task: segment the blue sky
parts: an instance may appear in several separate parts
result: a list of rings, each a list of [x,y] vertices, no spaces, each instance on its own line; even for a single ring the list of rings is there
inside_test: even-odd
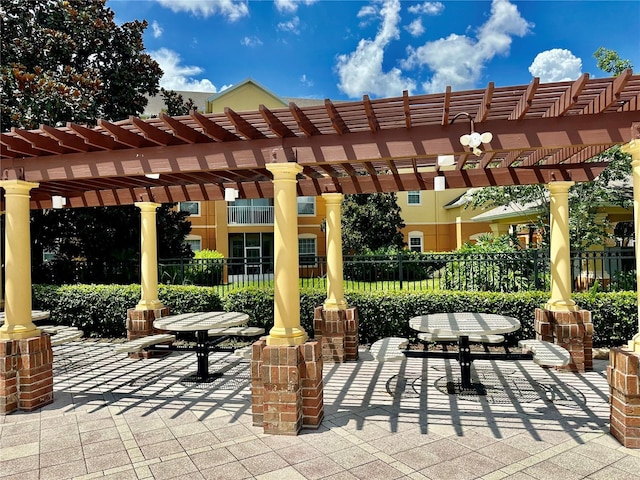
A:
[[[614,1],[538,1],[492,0],[427,2],[391,0],[369,1],[293,0],[264,1],[198,0],[108,0],[106,5],[115,12],[117,23],[145,18],[149,24],[144,39],[147,50],[159,63],[165,73],[160,86],[174,90],[219,92],[250,77],[279,96],[342,100],[359,99],[366,93],[373,98],[399,96],[406,89],[412,94],[441,92],[450,84],[454,90],[484,88],[491,80],[498,86],[528,84],[535,75],[543,82],[572,80],[587,72],[592,77],[609,76],[597,68],[593,53],[600,46],[617,51],[622,59],[628,59],[640,71],[640,0]]]

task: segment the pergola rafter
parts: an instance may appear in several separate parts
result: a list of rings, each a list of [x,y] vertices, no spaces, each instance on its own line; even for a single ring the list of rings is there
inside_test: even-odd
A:
[[[18,177],[40,184],[31,192],[33,208],[50,208],[52,195],[66,196],[70,206],[110,205],[136,202],[141,195],[151,195],[157,201],[222,200],[225,186],[235,186],[245,198],[272,195],[271,176],[266,167],[267,163],[295,161],[303,167],[298,189],[312,196],[322,193],[325,188],[338,188],[345,193],[366,193],[433,188],[433,176],[444,173],[449,188],[548,182],[551,177],[584,181],[595,177],[607,164],[587,162],[595,155],[631,139],[630,126],[639,121],[640,77],[629,70],[614,78],[591,79],[585,74],[576,81],[541,84],[537,78],[527,85],[497,88],[492,82],[484,89],[457,92],[449,88],[438,94],[371,99],[366,94],[360,102],[325,102],[322,106],[300,107],[292,102],[288,108],[270,109],[261,105],[257,111],[202,114],[192,110],[187,116],[170,117],[166,115],[146,120],[134,117],[118,122],[99,120],[96,128],[70,123],[63,127],[42,126],[35,130],[16,129],[0,134],[0,158],[4,178]],[[470,124],[462,119],[451,125],[451,119],[462,113],[474,120],[476,131],[493,133],[491,143],[481,145],[482,155],[476,156],[458,142],[461,135],[470,133]],[[456,163],[452,169],[438,168],[438,155],[453,155]],[[158,180],[145,177],[149,173],[161,174]]]

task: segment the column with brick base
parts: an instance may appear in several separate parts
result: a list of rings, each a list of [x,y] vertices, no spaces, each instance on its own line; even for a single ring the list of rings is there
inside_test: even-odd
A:
[[[626,348],[611,348],[610,353],[610,362],[607,368],[607,378],[610,389],[610,433],[627,448],[640,448],[640,377],[639,372],[640,354],[631,351]]]
[[[142,337],[158,333],[163,333],[165,332],[153,328],[153,324],[154,320],[164,317],[169,315],[169,307],[157,308],[159,309],[141,310],[136,308],[128,309],[127,314],[126,326],[127,332],[127,340],[130,341]],[[130,358],[150,358],[150,352],[133,352],[128,354]]]
[[[321,343],[323,361],[328,362],[337,362],[354,361],[358,359],[358,347],[359,343],[358,334],[358,319],[356,307],[338,310],[332,309],[325,309],[322,305],[314,309],[314,339]]]
[[[0,340],[0,414],[6,414],[16,410],[31,411],[42,407],[53,402],[53,355],[49,334],[44,334],[40,336],[14,340]]]
[[[593,370],[593,358],[592,354],[593,340],[593,325],[591,319],[591,312],[587,310],[567,311],[554,311],[537,308],[535,312],[535,323],[536,339],[552,342],[563,347],[570,353],[571,359],[568,365],[556,368],[557,370],[583,372]]]
[[[313,341],[298,345],[267,345],[264,338],[253,344],[251,368],[252,372],[252,410],[254,426],[263,426],[265,434],[297,435],[301,428],[318,428],[324,415],[323,398],[323,383],[322,372],[323,366],[320,343]]]

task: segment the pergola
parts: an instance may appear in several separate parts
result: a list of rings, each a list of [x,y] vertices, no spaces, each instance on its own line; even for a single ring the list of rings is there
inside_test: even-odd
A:
[[[255,424],[263,421],[267,433],[296,433],[302,426],[317,427],[322,419],[322,355],[317,341],[309,343],[300,323],[298,271],[296,195],[324,196],[327,207],[327,296],[320,321],[357,336],[357,318],[349,314],[342,287],[340,204],[344,194],[434,189],[435,177],[443,177],[448,188],[480,187],[496,185],[547,184],[550,191],[551,229],[551,296],[543,309],[536,309],[536,323],[583,336],[591,322],[590,312],[580,309],[571,298],[568,222],[568,190],[573,183],[592,180],[607,166],[607,159],[596,163],[591,158],[614,145],[623,144],[633,157],[636,239],[640,237],[640,77],[627,70],[615,78],[590,79],[587,73],[575,81],[542,84],[536,79],[524,86],[497,87],[491,82],[485,89],[424,95],[371,100],[366,94],[360,102],[324,102],[323,106],[270,109],[263,106],[252,112],[236,112],[228,108],[223,113],[142,119],[134,117],[116,123],[98,119],[96,128],[70,123],[63,127],[42,126],[35,130],[14,129],[0,135],[0,156],[3,194],[0,209],[6,209],[6,322],[0,329],[0,362],[9,359],[8,365],[36,365],[44,357],[50,364],[31,368],[0,384],[0,406],[8,404],[23,383],[30,388],[24,395],[27,410],[51,402],[51,348],[31,321],[29,209],[52,208],[54,197],[65,197],[67,207],[136,204],[142,211],[142,297],[131,320],[149,320],[166,310],[157,297],[157,277],[155,209],[163,202],[223,200],[226,188],[238,189],[243,198],[273,197],[275,210],[274,233],[274,325],[266,338],[253,344],[252,408]],[[636,432],[618,425],[637,425],[640,414],[628,414],[624,406],[638,401],[626,378],[638,376],[640,333],[630,343],[630,350],[618,350],[612,358],[610,385],[622,407],[612,412],[618,439],[624,442],[638,439]],[[487,141],[469,147],[469,135]],[[34,399],[31,393],[35,384],[44,393]],[[18,362],[15,355],[32,358],[34,363]],[[452,165],[442,166],[441,155],[454,160]]]
[[[221,114],[201,114],[193,110],[189,116],[142,119],[135,117],[117,123],[99,119],[96,128],[70,123],[63,127],[42,126],[35,130],[14,129],[0,135],[0,162],[4,179],[17,178],[40,184],[31,193],[31,208],[50,208],[52,196],[64,196],[69,207],[131,204],[143,198],[161,202],[223,200],[225,187],[238,189],[242,198],[273,197],[272,177],[264,166],[272,162],[294,161],[303,167],[297,185],[298,195],[318,195],[330,189],[346,194],[433,189],[434,176],[443,175],[449,188],[545,183],[555,180],[591,181],[606,165],[592,162],[592,157],[614,145],[630,141],[632,123],[639,120],[640,77],[627,70],[615,78],[590,79],[587,73],[575,81],[543,84],[536,78],[528,85],[496,88],[492,82],[484,89],[454,92],[449,88],[443,93],[371,100],[366,94],[361,101],[337,103],[326,99],[323,106],[299,107],[292,102],[287,109],[270,110],[263,106],[252,112],[236,112],[228,108]],[[490,143],[481,145],[480,157],[459,143],[460,135],[469,134],[471,125],[494,135]],[[438,155],[455,155],[455,168],[438,168]],[[159,180],[145,177],[149,173],[160,174]]]

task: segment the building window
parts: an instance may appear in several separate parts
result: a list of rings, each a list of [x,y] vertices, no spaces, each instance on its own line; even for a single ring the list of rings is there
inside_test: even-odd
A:
[[[310,234],[304,234],[299,236],[298,243],[299,241],[299,259],[300,265],[313,265],[316,263],[317,249],[317,239],[316,235]]]
[[[298,215],[301,216],[315,216],[315,200],[316,200],[314,196],[303,196],[301,197],[297,197],[297,201]]]
[[[197,202],[179,202],[179,203],[178,207],[180,212],[181,211],[187,212],[192,216],[200,216],[200,202],[195,201]]]
[[[193,252],[199,251],[202,250],[202,241],[200,236],[192,235],[187,235],[184,241],[184,243],[190,247]],[[198,202],[193,202],[196,203]]]
[[[423,252],[423,232],[409,232],[409,251],[419,252],[419,253]]]
[[[410,205],[420,205],[421,203],[421,191],[408,191],[407,194],[407,204]]]

